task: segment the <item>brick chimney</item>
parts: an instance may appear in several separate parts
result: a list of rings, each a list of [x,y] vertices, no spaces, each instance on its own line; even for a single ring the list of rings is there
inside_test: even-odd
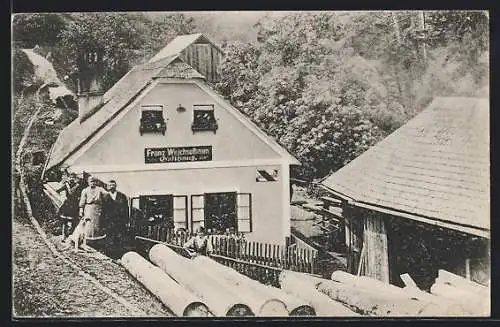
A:
[[[103,50],[92,49],[88,49],[80,53],[78,64],[79,73],[78,78],[78,104],[79,116],[78,118],[81,123],[97,109],[102,105],[103,101],[102,81],[103,71],[103,62],[102,58],[103,54]]]

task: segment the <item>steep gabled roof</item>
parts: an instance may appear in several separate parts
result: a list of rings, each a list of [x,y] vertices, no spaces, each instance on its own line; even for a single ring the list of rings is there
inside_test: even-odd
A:
[[[192,44],[200,40],[202,40],[210,44],[221,52],[223,51],[210,40],[205,36],[201,33],[195,33],[197,34],[182,35],[178,36],[173,40],[166,46],[155,55],[149,62],[151,63],[166,57],[180,54],[181,52]]]
[[[47,170],[61,163],[81,146],[87,142],[93,135],[108,123],[124,108],[130,103],[152,82],[154,78],[166,77],[171,78],[181,78],[185,79],[198,78],[203,79],[204,77],[176,56],[170,56],[157,61],[136,66],[125,75],[111,88],[104,94],[103,99],[104,105],[98,110],[81,122],[78,118],[68,125],[59,135],[51,151],[46,167]]]
[[[347,199],[360,206],[367,204],[374,210],[390,209],[396,215],[401,212],[401,217],[424,217],[456,226],[462,226],[466,229],[455,228],[459,230],[479,230],[488,231],[490,227],[490,204],[489,103],[487,98],[437,98],[422,112],[406,124],[345,166],[322,181],[323,185],[338,195]]]

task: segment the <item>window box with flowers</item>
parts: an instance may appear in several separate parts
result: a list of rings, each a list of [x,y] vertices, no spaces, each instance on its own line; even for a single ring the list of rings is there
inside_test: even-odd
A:
[[[193,122],[191,128],[193,132],[202,131],[211,131],[216,132],[218,128],[218,124],[214,114],[214,105],[195,105],[193,112]]]
[[[166,122],[163,116],[163,109],[161,105],[156,107],[143,107],[141,114],[139,131],[141,136],[144,133],[161,133],[165,136],[166,128]]]

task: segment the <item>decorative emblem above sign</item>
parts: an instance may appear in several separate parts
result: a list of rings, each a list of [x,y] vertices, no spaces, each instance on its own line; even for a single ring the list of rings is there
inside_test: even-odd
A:
[[[212,161],[212,146],[194,146],[192,147],[177,147],[155,148],[145,148],[144,152],[145,160],[145,164],[152,163],[160,163],[183,162],[206,161]]]

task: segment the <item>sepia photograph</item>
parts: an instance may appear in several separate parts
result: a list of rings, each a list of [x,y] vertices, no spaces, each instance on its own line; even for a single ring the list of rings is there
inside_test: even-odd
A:
[[[490,180],[490,18],[488,10],[324,11],[182,11],[28,12],[11,14],[11,48],[12,260],[11,319],[153,318],[158,319],[277,318],[321,317],[356,320],[378,317],[436,318],[491,317]]]

